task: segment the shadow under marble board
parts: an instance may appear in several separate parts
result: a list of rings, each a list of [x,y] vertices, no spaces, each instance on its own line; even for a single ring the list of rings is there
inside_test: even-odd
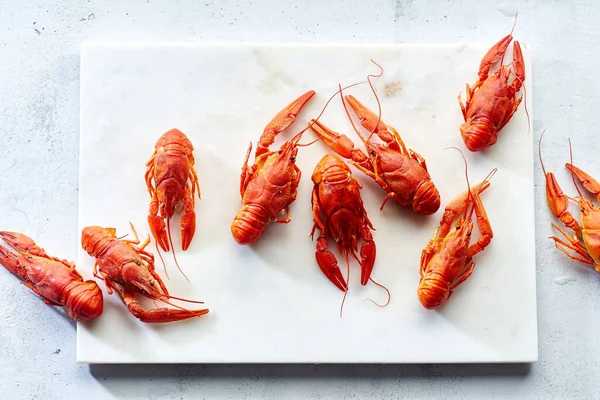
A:
[[[150,199],[143,176],[158,137],[175,127],[190,137],[203,198],[196,202],[197,228],[189,249],[182,252],[178,213],[172,221],[173,243],[178,260],[190,283],[176,269],[171,252],[163,253],[169,276],[168,280],[157,256],[156,270],[174,296],[203,301],[211,312],[204,317],[166,324],[145,324],[132,316],[116,294],[105,296],[105,313],[92,323],[78,323],[77,361],[87,363],[451,363],[532,362],[537,360],[537,338],[532,134],[528,134],[528,120],[522,104],[493,147],[475,154],[466,150],[458,129],[463,120],[456,96],[477,79],[478,64],[490,45],[330,45],[85,43],[81,55],[81,107],[79,231],[90,224],[116,228],[118,236],[132,233],[128,222],[132,222],[143,239],[150,233],[147,220]],[[315,260],[315,243],[312,239],[311,174],[320,157],[331,152],[321,141],[299,149],[296,162],[302,173],[296,201],[290,206],[290,224],[269,224],[258,245],[239,246],[232,237],[230,225],[241,206],[239,177],[249,141],[255,145],[266,124],[291,101],[311,89],[317,92],[300,113],[295,123],[275,140],[275,149],[308,125],[341,84],[350,85],[380,71],[371,59],[383,66],[384,74],[372,80],[381,101],[382,120],[397,129],[407,146],[421,154],[440,193],[442,207],[432,216],[419,216],[390,201],[381,212],[379,208],[387,192],[352,166],[353,175],[365,186],[360,193],[373,226],[377,255],[372,277],[389,288],[392,301],[383,309],[364,299],[386,302],[386,293],[374,284],[360,285],[360,267],[351,260],[349,286],[342,319],[338,314],[343,295],[322,273]],[[417,299],[420,256],[439,224],[445,205],[466,189],[464,161],[452,145],[462,150],[468,163],[470,183],[480,182],[493,168],[499,169],[482,197],[495,235],[490,245],[473,259],[477,264],[471,277],[456,289],[449,302],[438,310],[426,310]],[[320,121],[350,137],[362,149],[338,96],[330,103]],[[377,103],[368,85],[364,84],[346,90],[377,112]],[[80,248],[77,266],[91,277],[94,260]],[[531,76],[525,80],[527,107],[531,116]],[[523,46],[527,74],[531,71],[530,51]],[[308,130],[300,141],[307,144],[316,137]],[[337,255],[345,276],[345,258]],[[155,307],[151,301],[142,300],[144,307]],[[156,254],[154,239],[147,249]]]

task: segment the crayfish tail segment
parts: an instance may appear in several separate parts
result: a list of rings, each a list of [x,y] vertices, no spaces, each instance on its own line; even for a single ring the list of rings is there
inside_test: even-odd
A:
[[[327,249],[327,238],[323,236],[320,236],[317,241],[317,250],[315,254],[318,265],[325,276],[337,287],[342,291],[346,292],[348,289],[347,284],[342,274],[336,259],[334,255],[329,251]]]
[[[479,81],[482,82],[486,80],[489,74],[491,67],[499,61],[500,61],[506,52],[509,45],[513,38],[510,34],[503,38],[493,46],[490,49],[483,58],[480,64],[479,73]]]
[[[441,200],[439,192],[432,180],[427,180],[420,185],[416,191],[413,203],[413,211],[418,214],[423,215],[430,215],[437,212],[441,204]]]
[[[131,293],[126,293],[123,299],[132,315],[133,315],[141,321],[147,323],[164,323],[180,321],[195,317],[200,317],[209,313],[208,309],[191,310],[181,309],[159,308],[148,310],[144,310],[142,307]]]
[[[428,310],[435,309],[446,303],[451,294],[451,286],[447,281],[438,277],[438,275],[430,275],[432,276],[427,276],[421,279],[417,291],[418,298],[421,304]]]
[[[89,280],[84,282],[71,285],[65,288],[64,305],[69,316],[75,320],[82,322],[90,321],[100,316],[103,311],[103,293],[98,285],[95,281]]]
[[[148,215],[148,221],[151,232],[160,247],[167,253],[170,249],[169,242],[166,230],[166,225],[163,219],[156,215]]]
[[[345,135],[332,130],[319,121],[312,119],[309,124],[310,128],[319,138],[321,138],[328,147],[344,158],[352,160],[370,171],[372,170],[372,166],[367,156],[360,150],[355,148],[354,142]]]
[[[187,250],[191,242],[195,232],[196,226],[196,215],[194,211],[186,211],[182,216],[180,224],[181,225],[182,245],[182,250]]]
[[[600,201],[600,183],[590,175],[579,168],[570,163],[566,163],[565,165],[574,176],[580,181],[582,185],[586,190],[592,194],[597,195]]]
[[[274,143],[276,135],[282,132],[292,124],[301,110],[305,105],[316,93],[314,90],[310,90],[292,102],[275,116],[265,128],[257,145],[256,156],[258,156],[268,151],[269,146]]]
[[[581,230],[577,222],[568,210],[568,198],[563,192],[552,172],[548,172],[546,175],[546,196],[549,207],[553,215],[558,218],[569,228],[573,230],[576,234],[580,234]]]

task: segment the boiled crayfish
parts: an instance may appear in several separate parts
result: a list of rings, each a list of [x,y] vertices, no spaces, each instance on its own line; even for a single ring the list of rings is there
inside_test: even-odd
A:
[[[97,283],[91,280],[84,281],[73,263],[53,257],[48,256],[44,250],[36,245],[34,241],[26,235],[19,233],[2,231],[0,235],[3,241],[10,245],[17,253],[10,252],[5,246],[0,246],[0,262],[6,269],[20,278],[23,284],[45,300],[46,304],[54,306],[64,306],[69,316],[78,321],[90,321],[100,316],[103,311],[103,297],[102,292]]]
[[[338,133],[328,128],[322,123],[313,119],[309,122],[313,132],[322,139],[327,146],[343,157],[350,160],[353,165],[375,181],[388,192],[380,208],[382,210],[388,200],[393,199],[402,206],[411,208],[416,214],[427,215],[435,213],[440,207],[440,196],[428,172],[425,160],[421,155],[406,147],[397,131],[392,127],[386,126],[381,119],[352,96],[348,95],[345,99],[359,118],[363,127],[381,138],[386,144],[373,143],[370,138],[363,135],[357,130],[356,131],[368,151],[368,156],[359,149],[355,148],[354,144],[346,135]]]
[[[481,183],[459,195],[447,205],[439,226],[427,246],[422,252],[420,264],[420,281],[417,292],[421,304],[428,309],[433,309],[444,305],[448,300],[457,286],[466,281],[473,271],[475,264],[471,259],[477,254],[484,250],[490,243],[493,236],[493,232],[485,210],[480,198],[480,193],[489,187],[489,181],[496,170],[494,169]],[[472,215],[474,211],[481,236],[475,243],[470,244],[473,228]],[[453,224],[454,220],[458,215],[457,221]]]
[[[194,166],[193,145],[184,133],[177,129],[171,129],[162,135],[156,143],[154,152],[146,165],[147,169],[145,175],[146,185],[151,198],[148,220],[151,231],[157,243],[164,251],[168,251],[172,245],[170,226],[170,221],[178,204],[183,203],[183,214],[180,221],[181,231],[182,250],[187,250],[193,238],[196,226],[195,201],[196,189],[200,198],[200,187],[196,171]]]
[[[265,128],[256,147],[254,164],[249,167],[248,162],[252,147],[251,142],[244,161],[240,181],[240,192],[242,199],[242,207],[231,224],[231,233],[238,244],[252,244],[258,241],[269,222],[290,223],[289,208],[296,198],[297,190],[301,175],[301,171],[295,163],[297,148],[302,132],[298,134],[289,141],[283,144],[278,151],[270,151],[269,146],[273,144],[277,134],[282,132],[292,124],[303,107],[314,95],[314,91],[310,90],[291,103],[280,112],[274,118]],[[284,210],[286,217],[279,217]]]
[[[516,97],[524,83],[525,75],[524,60],[519,42],[514,40],[512,69],[501,64],[507,49],[513,37],[511,32],[492,47],[483,58],[480,65],[477,82],[471,87],[466,84],[466,104],[463,104],[460,93],[457,98],[465,121],[460,128],[462,138],[467,148],[474,152],[482,150],[496,143],[498,134],[513,116],[522,100],[522,96]],[[500,64],[498,70],[490,75],[491,66],[499,62]],[[512,72],[514,79],[509,83]]]
[[[132,314],[143,322],[154,323],[160,323],[178,321],[194,317],[199,317],[208,313],[209,309],[188,310],[173,304],[168,300],[173,299],[203,304],[200,302],[183,299],[170,295],[161,278],[154,270],[154,256],[145,250],[146,246],[150,243],[150,237],[140,245],[140,241],[133,225],[131,226],[135,239],[131,240],[117,239],[115,228],[105,228],[97,226],[89,226],[83,229],[81,241],[83,249],[97,261],[94,265],[94,276],[105,281],[108,293],[116,292]],[[162,308],[144,310],[135,297],[137,293],[153,300],[159,300],[178,309]]]
[[[348,292],[348,281],[344,279],[335,256],[327,248],[329,238],[334,240],[340,253],[345,255],[349,273],[349,254],[361,265],[361,285],[365,286],[370,280],[379,286],[381,285],[373,281],[371,277],[376,257],[376,246],[371,233],[373,227],[368,217],[359,190],[363,187],[352,175],[349,167],[335,155],[327,154],[318,162],[311,177],[314,184],[312,195],[313,225],[311,235],[313,239],[316,228],[320,231],[317,241],[316,260],[322,272],[337,288],[344,292]],[[360,260],[357,255],[359,238],[363,241],[360,250]]]
[[[566,226],[575,233],[571,236],[553,222],[552,226],[563,235],[566,241],[556,236],[551,236],[557,248],[571,258],[592,266],[600,274],[600,209],[592,204],[589,200],[585,199],[575,183],[575,177],[586,190],[600,198],[600,183],[590,175],[571,163],[564,164],[573,176],[573,183],[579,195],[576,199],[565,195],[552,172],[546,172],[542,161],[540,151],[540,159],[546,179],[546,192],[548,204],[554,216],[559,219]],[[580,209],[580,223],[577,222],[568,210],[569,199],[575,201]],[[576,254],[568,253],[573,250]]]

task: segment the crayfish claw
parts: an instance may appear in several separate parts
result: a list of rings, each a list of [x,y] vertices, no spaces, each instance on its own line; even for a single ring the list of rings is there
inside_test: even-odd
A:
[[[361,257],[361,263],[360,261],[361,269],[361,285],[364,286],[368,283],[373,269],[376,257],[376,249],[375,242],[371,240],[366,242],[362,245],[360,253]]]
[[[156,215],[148,215],[148,221],[150,229],[159,246],[166,252],[170,251],[169,243],[166,231],[166,225],[163,219]]]
[[[344,292],[348,290],[347,284],[342,274],[335,257],[331,252],[327,251],[319,251],[319,249],[316,253],[316,259],[319,266],[322,271],[327,278],[337,287]]]
[[[182,250],[187,250],[191,242],[195,232],[196,226],[196,215],[194,211],[189,211],[184,213],[181,219],[180,225],[181,227]]]
[[[45,251],[35,244],[34,240],[24,234],[13,232],[4,231],[0,231],[0,238],[14,249],[23,254],[29,254],[42,257],[47,257]]]

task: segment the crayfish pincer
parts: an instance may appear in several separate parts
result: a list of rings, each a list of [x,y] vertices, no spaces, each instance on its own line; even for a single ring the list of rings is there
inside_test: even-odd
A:
[[[45,300],[46,304],[54,306],[64,306],[69,316],[75,320],[83,322],[92,320],[100,316],[103,311],[103,297],[102,292],[97,283],[91,280],[84,281],[73,263],[53,257],[48,256],[44,250],[36,245],[32,239],[21,233],[1,231],[0,238],[14,249],[16,253],[11,252],[8,248],[0,245],[0,263],[9,271],[20,278],[23,284]]]
[[[143,322],[156,323],[179,321],[194,317],[199,317],[208,313],[209,309],[188,310],[173,304],[169,299],[174,299],[194,303],[203,304],[202,302],[194,301],[180,298],[170,295],[163,281],[155,271],[154,264],[154,255],[144,250],[150,242],[150,236],[140,246],[140,241],[133,225],[130,225],[136,239],[126,240],[117,238],[115,229],[96,226],[89,226],[83,229],[81,241],[83,249],[96,260],[94,267],[94,276],[105,281],[108,293],[116,292],[132,314]],[[159,308],[145,311],[134,296],[140,294],[152,300],[158,300],[176,308]]]

